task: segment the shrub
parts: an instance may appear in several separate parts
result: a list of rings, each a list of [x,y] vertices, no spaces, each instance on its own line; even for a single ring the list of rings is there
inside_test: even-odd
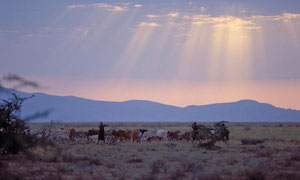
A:
[[[35,136],[30,135],[30,130],[26,123],[26,121],[20,118],[19,115],[22,103],[29,98],[20,98],[15,94],[11,94],[14,96],[8,100],[4,100],[0,105],[0,154],[16,154],[21,151],[27,150],[29,148],[33,147],[38,141]]]
[[[260,171],[255,169],[256,170],[251,171],[247,171],[245,172],[245,176],[247,180],[265,180],[266,178],[263,172]]]
[[[153,162],[150,167],[151,169],[152,174],[154,174],[159,173],[164,166],[166,164],[161,160],[157,160]]]

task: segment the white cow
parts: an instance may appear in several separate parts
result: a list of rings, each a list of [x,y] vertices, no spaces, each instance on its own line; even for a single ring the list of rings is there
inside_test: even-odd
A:
[[[161,129],[157,129],[159,130],[149,130],[145,132],[144,133],[142,137],[141,135],[141,140],[144,141],[148,140],[148,138],[156,136],[158,137],[162,137],[164,141],[167,141],[167,130]]]

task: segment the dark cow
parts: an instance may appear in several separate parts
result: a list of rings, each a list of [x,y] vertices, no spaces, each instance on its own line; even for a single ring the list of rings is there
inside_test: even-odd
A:
[[[86,136],[88,140],[89,142],[90,140],[90,136],[98,135],[99,134],[99,130],[91,129],[87,131]]]
[[[193,141],[198,140],[200,142],[211,139],[213,135],[212,132],[213,129],[206,127],[200,127],[198,128],[192,132],[192,141],[195,142]]]
[[[141,142],[141,138],[140,134],[141,134],[139,130],[132,130],[131,135],[132,142]]]
[[[187,132],[183,132],[179,133],[179,140],[183,140],[190,141],[191,140],[192,132],[186,131]]]
[[[75,129],[70,129],[69,134],[69,139],[72,141],[74,141],[75,133]]]
[[[179,135],[180,131],[169,131],[168,130],[167,135],[168,140],[172,141],[177,140],[179,140]]]
[[[141,131],[141,135],[142,137],[144,133],[148,131],[148,129],[139,129],[140,133]]]
[[[121,130],[112,130],[112,136],[113,136],[118,140],[121,142],[130,140],[130,133],[129,131]]]
[[[224,126],[220,126],[222,127],[217,128],[215,133],[214,134],[215,137],[217,141],[222,141],[227,144],[228,139],[229,141],[229,137],[230,131]]]
[[[164,140],[163,137],[157,136],[154,136],[147,138],[147,142],[156,141],[163,141]]]
[[[229,130],[225,127],[224,123],[221,122],[217,124],[216,123],[214,127],[204,127],[206,126],[199,127],[198,126],[196,130],[193,130],[192,139],[193,141],[198,140],[201,144],[204,140],[206,141],[210,143],[208,144],[213,144],[218,141],[222,141],[227,144],[227,142],[229,139],[229,134],[230,134]]]

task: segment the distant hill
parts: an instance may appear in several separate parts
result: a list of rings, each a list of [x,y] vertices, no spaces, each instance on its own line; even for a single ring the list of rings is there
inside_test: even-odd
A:
[[[51,110],[50,115],[46,118],[38,119],[35,121],[44,122],[52,120],[62,122],[97,122],[101,121],[110,122],[118,121],[127,122],[159,122],[188,122],[197,121],[210,122],[223,120],[233,122],[300,122],[300,111],[276,107],[270,104],[262,103],[252,100],[243,100],[236,102],[211,104],[198,106],[194,105],[188,106],[183,108],[144,100],[133,100],[121,102],[97,101],[71,96],[58,96],[41,93],[27,93],[14,90],[10,90],[10,91],[22,96],[30,96],[33,94],[35,97],[24,102],[22,113],[24,116],[28,116],[40,111]],[[0,94],[0,99],[7,99],[10,95],[2,91]]]

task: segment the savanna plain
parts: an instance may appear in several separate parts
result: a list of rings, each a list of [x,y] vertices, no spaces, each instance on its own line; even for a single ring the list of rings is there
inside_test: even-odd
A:
[[[34,147],[27,152],[14,155],[1,156],[1,169],[6,171],[8,179],[121,179],[134,179],[138,180],[151,179],[163,179],[220,180],[227,179],[242,180],[277,179],[296,180],[300,179],[300,123],[225,123],[230,133],[228,143],[216,142],[217,149],[210,150],[198,146],[199,143],[185,140],[159,140],[139,142],[126,141],[106,142],[89,141],[84,137],[76,137],[71,141],[69,137],[69,131],[74,128],[76,132],[82,132],[92,129],[98,129],[99,123],[30,123],[31,131],[42,131],[51,130],[51,136],[62,135],[60,139],[50,137],[50,143]],[[162,129],[170,131],[192,131],[191,123],[105,123],[109,125],[105,130],[116,129]],[[242,144],[243,139],[261,140],[261,142],[252,144]],[[208,126],[212,124],[197,122]]]

